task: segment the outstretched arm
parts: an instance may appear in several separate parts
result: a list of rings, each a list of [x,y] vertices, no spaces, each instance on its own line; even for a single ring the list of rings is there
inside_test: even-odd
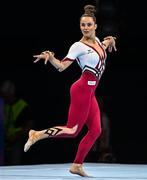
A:
[[[54,57],[54,53],[49,51],[45,51],[43,52],[39,55],[36,55],[32,56],[36,58],[37,59],[33,62],[35,63],[42,59],[43,59],[45,64],[47,64],[48,60],[59,72],[62,72],[63,71],[71,65],[73,61],[68,60],[64,61],[61,61],[57,59]]]
[[[111,36],[107,36],[107,38],[106,36],[102,42],[104,48],[107,49],[108,49],[109,52],[112,52],[113,48],[116,52],[117,51],[116,46],[116,42],[115,44],[116,37]]]

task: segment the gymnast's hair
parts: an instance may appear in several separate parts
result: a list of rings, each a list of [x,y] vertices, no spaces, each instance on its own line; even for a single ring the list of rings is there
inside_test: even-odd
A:
[[[95,23],[96,23],[96,16],[95,18],[96,9],[94,5],[85,5],[84,8],[84,14],[80,17],[80,21],[82,17],[92,17]]]

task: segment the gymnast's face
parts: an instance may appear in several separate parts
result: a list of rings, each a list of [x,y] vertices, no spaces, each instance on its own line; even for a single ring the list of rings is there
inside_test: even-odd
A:
[[[95,36],[95,31],[97,27],[97,26],[92,17],[82,17],[80,21],[80,28],[83,35],[85,37],[89,38]]]

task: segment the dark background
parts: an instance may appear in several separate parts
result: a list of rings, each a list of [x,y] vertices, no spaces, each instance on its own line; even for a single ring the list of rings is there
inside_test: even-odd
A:
[[[111,143],[118,163],[147,163],[147,144],[146,117],[147,97],[146,93],[147,89],[146,85],[147,75],[146,67],[147,63],[146,56],[146,42],[147,38],[146,29],[147,25],[145,3],[140,1],[135,2],[132,0],[128,1],[124,0],[88,0],[69,0],[56,1],[49,0],[47,1],[29,2],[25,1],[15,2],[4,2],[1,6],[1,18],[0,49],[1,53],[0,60],[0,82],[9,79],[15,82],[19,93],[23,97],[28,101],[32,109],[35,125],[35,129],[42,129],[56,125],[65,124],[67,120],[68,106],[70,101],[69,92],[69,88],[74,81],[79,78],[81,71],[76,62],[68,69],[62,73],[58,73],[53,66],[49,64],[45,67],[42,61],[37,64],[33,64],[33,55],[48,49],[55,52],[55,56],[60,59],[64,58],[71,44],[77,41],[81,38],[81,33],[79,27],[79,19],[83,12],[83,6],[90,3],[97,6],[97,21],[98,23],[97,36],[102,40],[104,36],[113,35],[117,37],[117,47],[118,51],[108,55],[106,69],[95,95],[101,95],[104,99],[106,111],[111,121]],[[76,151],[78,142],[79,142],[84,131],[75,139],[46,139],[37,143],[25,156],[29,163],[56,163],[73,161]]]

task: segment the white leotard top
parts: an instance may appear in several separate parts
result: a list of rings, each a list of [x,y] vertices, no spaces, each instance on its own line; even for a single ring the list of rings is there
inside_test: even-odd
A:
[[[101,50],[99,52],[91,46],[79,41],[72,44],[69,50],[67,55],[66,56],[63,60],[64,61],[69,60],[73,61],[76,60],[83,71],[87,68],[92,71],[93,70],[99,73],[99,78],[100,78],[105,68],[106,53],[101,43],[97,37],[96,39],[99,45]]]

